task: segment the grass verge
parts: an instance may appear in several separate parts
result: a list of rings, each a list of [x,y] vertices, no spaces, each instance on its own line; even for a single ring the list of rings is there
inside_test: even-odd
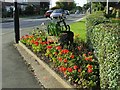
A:
[[[85,25],[86,19],[85,18],[81,20],[81,21],[73,23],[70,25],[71,29],[71,31],[73,31],[75,35],[78,34],[79,34],[81,39],[84,41],[86,41],[86,26]]]

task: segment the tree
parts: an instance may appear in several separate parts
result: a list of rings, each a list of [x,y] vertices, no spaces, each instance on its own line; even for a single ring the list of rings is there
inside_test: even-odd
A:
[[[75,8],[76,6],[75,2],[58,2],[60,1],[56,2],[56,6],[66,10],[71,10]]]

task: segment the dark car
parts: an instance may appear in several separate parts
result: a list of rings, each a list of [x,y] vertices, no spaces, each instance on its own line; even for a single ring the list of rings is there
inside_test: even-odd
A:
[[[45,12],[47,13],[43,14],[45,15],[43,16],[47,18],[48,17],[50,17],[50,16],[53,11],[54,10],[49,10]]]

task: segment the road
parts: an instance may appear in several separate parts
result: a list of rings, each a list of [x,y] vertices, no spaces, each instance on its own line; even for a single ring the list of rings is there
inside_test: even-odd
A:
[[[19,22],[20,22],[20,27],[21,31],[23,28],[34,27],[40,25],[44,22],[46,24],[51,21],[50,20],[49,18],[44,18],[30,19],[25,19],[21,18]],[[12,32],[10,30],[14,31],[13,30],[14,26],[14,22],[9,22],[5,23],[2,23],[2,33]],[[68,16],[67,15],[66,23],[69,24],[77,20],[78,19],[83,17],[85,15],[81,14],[72,14]]]
[[[0,55],[1,55],[2,52],[2,87],[5,88],[40,88],[42,87],[38,85],[37,82],[30,72],[28,70],[26,65],[24,64],[23,59],[19,53],[13,45],[15,40],[14,39],[15,34],[14,33],[13,22],[10,22],[6,23],[2,23],[2,31],[0,35],[1,38],[0,39],[2,38],[1,44],[0,44],[2,48]],[[42,19],[21,19],[20,22],[20,30],[23,30],[20,32],[21,36],[26,34],[31,31],[34,26],[38,26],[39,25],[43,22],[47,23],[51,20],[44,18],[40,18]],[[67,23],[71,23],[78,19],[82,18],[84,16],[82,15],[70,15],[67,20]]]

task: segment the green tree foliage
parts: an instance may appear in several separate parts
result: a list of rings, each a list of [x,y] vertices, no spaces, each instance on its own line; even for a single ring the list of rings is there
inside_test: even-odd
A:
[[[33,15],[34,13],[34,7],[30,5],[26,7],[25,10],[25,14],[28,15]]]
[[[76,6],[75,2],[56,2],[56,6],[62,8],[66,10],[71,10],[75,8]]]

